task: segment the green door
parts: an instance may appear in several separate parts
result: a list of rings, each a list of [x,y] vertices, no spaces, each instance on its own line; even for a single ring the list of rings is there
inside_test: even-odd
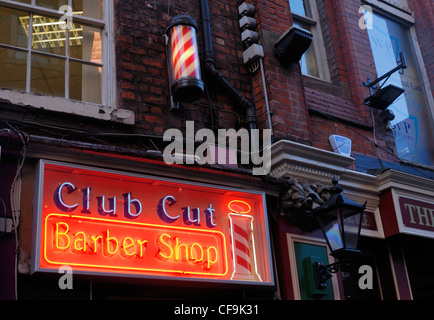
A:
[[[316,286],[313,264],[314,262],[318,261],[326,265],[328,264],[328,256],[326,247],[324,246],[315,245],[298,242],[294,242],[294,247],[296,259],[296,262],[301,299],[304,300],[334,300],[333,290],[331,280],[327,280],[327,287],[323,289],[318,289]]]

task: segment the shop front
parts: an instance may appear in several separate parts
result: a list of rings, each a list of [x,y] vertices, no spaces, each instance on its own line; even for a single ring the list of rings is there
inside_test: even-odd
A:
[[[73,298],[84,299],[174,299],[223,297],[248,298],[250,292],[254,297],[273,298],[275,289],[275,275],[265,187],[260,181],[247,174],[220,171],[202,167],[168,166],[159,160],[73,149],[30,144],[20,179],[19,200],[20,208],[16,284],[19,299]],[[48,149],[57,151],[49,156]],[[73,288],[68,283],[72,278]]]
[[[431,178],[386,168],[376,175],[359,172],[354,169],[352,158],[288,141],[280,141],[273,146],[273,161],[271,175],[281,179],[290,178],[295,182],[281,197],[279,221],[276,242],[281,253],[277,264],[282,298],[287,299],[316,300],[408,300],[431,299],[433,295],[434,279],[432,275],[434,238],[434,184]],[[312,265],[318,260],[324,265],[338,262],[331,256],[330,248],[319,228],[308,215],[310,211],[324,202],[323,195],[328,192],[333,178],[337,178],[347,197],[361,204],[366,203],[366,207],[361,224],[361,235],[359,243],[360,254],[351,258],[350,264],[344,269],[336,270],[323,288],[318,287]]]
[[[277,235],[281,261],[277,262],[281,288],[282,299],[299,300],[340,300],[367,299],[376,300],[385,298],[383,287],[387,287],[386,283],[390,272],[387,260],[387,247],[384,239],[383,224],[380,214],[380,200],[375,176],[361,173],[350,169],[354,159],[350,157],[288,141],[279,141],[272,148],[273,160],[271,174],[280,179],[291,179],[295,182],[281,197],[279,221]],[[309,213],[324,202],[334,178],[338,179],[346,197],[360,204],[367,203],[361,223],[361,237],[359,243],[360,255],[351,258],[351,263],[344,269],[334,270],[333,275],[322,288],[318,284],[313,265],[317,262],[328,265],[339,261],[330,255],[331,251],[318,225],[316,225]]]
[[[388,170],[378,176],[381,193],[381,209],[385,235],[389,239],[393,264],[395,272],[395,285],[397,289],[397,295],[399,299],[432,299],[434,295],[434,279],[432,272],[434,257],[434,184],[432,179],[392,170]]]
[[[273,285],[273,279],[267,217],[264,194],[240,190],[132,174],[41,160],[38,165],[36,178],[32,241],[32,262],[31,273],[43,272],[56,273],[62,265],[70,266],[76,274],[91,274],[107,276],[148,278],[161,280],[172,279],[193,281],[239,283]]]

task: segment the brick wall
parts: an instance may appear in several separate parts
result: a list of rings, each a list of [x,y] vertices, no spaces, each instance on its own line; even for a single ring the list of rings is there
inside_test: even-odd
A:
[[[256,17],[259,24],[258,29],[261,36],[261,44],[263,44],[265,53],[264,65],[270,109],[272,116],[272,123],[275,139],[289,139],[305,143],[310,141],[310,136],[307,111],[305,107],[301,82],[302,80],[298,65],[289,66],[281,63],[274,56],[274,44],[283,32],[284,32],[292,25],[292,21],[290,13],[289,2],[285,0],[271,1],[258,0],[251,3],[255,5],[256,11]],[[258,71],[254,76],[255,92],[256,103],[258,110],[258,122],[260,128],[266,128],[266,114],[265,114],[261,75]]]
[[[199,1],[147,1],[115,0],[116,26],[115,40],[117,59],[117,73],[118,107],[132,109],[136,114],[137,129],[148,134],[162,135],[167,128],[182,128],[187,120],[194,120],[196,128],[206,127],[210,128],[212,121],[217,128],[238,128],[240,118],[232,103],[223,92],[211,85],[207,86],[210,101],[206,95],[198,101],[190,104],[184,102],[181,114],[175,115],[169,112],[170,107],[168,79],[165,46],[163,37],[168,20],[175,15],[185,14],[191,16],[200,27],[199,7]],[[251,91],[249,74],[242,63],[242,45],[239,31],[237,6],[231,1],[219,1],[210,3],[210,15],[216,68],[228,79],[230,83],[249,99]],[[200,28],[197,33],[200,53],[202,53]]]
[[[328,138],[332,134],[340,134],[352,139],[354,153],[396,161],[394,142],[391,132],[386,130],[386,124],[378,120],[378,112],[373,109],[376,135],[374,138],[374,125],[370,107],[364,106],[364,99],[369,96],[369,89],[362,84],[368,77],[375,78],[376,71],[367,32],[359,27],[359,20],[361,16],[358,12],[361,2],[356,0],[317,1],[317,5],[331,82],[328,82],[301,75],[299,65],[286,65],[274,57],[273,46],[275,42],[285,30],[293,24],[288,1],[274,1],[272,6],[269,1],[251,1],[256,5],[259,27],[266,52],[265,65],[272,119],[276,139],[288,139],[306,143],[325,150],[332,150]],[[263,105],[263,97],[258,74],[255,78],[255,95],[258,108]],[[260,125],[265,126],[265,117],[259,117]],[[263,109],[258,109],[258,116],[263,113]]]
[[[415,28],[421,52],[424,62],[426,70],[430,83],[431,93],[434,94],[434,43],[433,39],[434,25],[434,2],[430,1],[407,0],[410,8],[414,14],[415,21]]]
[[[332,134],[341,134],[353,140],[353,152],[390,161],[397,161],[393,136],[379,116],[378,112],[364,105],[364,99],[369,96],[369,89],[362,84],[368,77],[376,78],[376,71],[367,31],[359,27],[361,1],[357,0],[318,0],[317,5],[330,78],[328,82],[301,75],[298,64],[288,65],[278,60],[274,55],[274,42],[293,24],[288,0],[253,0],[247,1],[255,6],[260,42],[265,49],[264,69],[275,139],[287,139],[304,143],[327,150],[332,150],[327,137]],[[206,95],[197,102],[183,105],[182,114],[174,115],[169,112],[169,95],[165,48],[163,36],[167,22],[173,15],[184,14],[192,16],[200,26],[198,0],[166,1],[147,1],[115,0],[118,103],[119,107],[131,109],[136,113],[137,130],[147,133],[162,135],[167,128],[183,128],[186,120],[194,120],[197,129],[201,127],[228,128],[239,128],[244,116],[221,90],[212,85],[207,86],[209,97]],[[243,46],[240,39],[237,6],[240,1],[209,1],[212,38],[216,67],[240,93],[255,104],[259,128],[268,128],[262,79],[260,71],[250,74],[242,61]],[[416,16],[416,29],[432,89],[434,81],[433,44],[429,39],[434,21],[432,3],[409,0],[409,4]],[[198,41],[201,54],[201,34],[199,29]],[[423,15],[425,19],[417,19]]]

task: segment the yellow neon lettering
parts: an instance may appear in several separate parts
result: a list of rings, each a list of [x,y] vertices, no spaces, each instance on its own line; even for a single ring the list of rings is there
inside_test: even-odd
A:
[[[160,249],[159,254],[160,256],[165,259],[168,259],[173,256],[173,250],[165,241],[164,243],[163,237],[165,236],[169,238],[170,240],[170,235],[166,234],[163,234],[159,236],[159,238],[160,242],[166,246],[167,246],[170,251],[170,254],[168,255],[163,254]]]
[[[218,257],[217,250],[214,246],[210,246],[210,247],[206,249],[207,253],[207,268],[208,270],[211,266],[211,264],[213,264],[217,262],[218,261]],[[215,260],[212,260],[211,255],[211,251],[212,249],[215,253]]]
[[[118,249],[119,244],[117,238],[115,237],[110,237],[109,233],[109,229],[107,229],[106,238],[106,250],[109,255],[112,255],[116,253]],[[115,245],[115,250],[113,251],[110,250],[110,243],[116,244]]]
[[[190,248],[190,256],[192,261],[196,263],[202,261],[203,259],[204,253],[203,249],[201,245],[197,243],[193,243]],[[199,251],[200,253],[200,257],[194,257],[193,251],[197,253]],[[194,250],[195,245],[196,246],[199,248],[196,250]]]
[[[128,257],[132,256],[137,253],[135,252],[128,252],[127,250],[132,247],[134,246],[134,242],[132,238],[128,237],[125,237],[122,242],[122,245],[123,253]],[[129,242],[127,245],[127,241]]]
[[[76,236],[80,235],[82,236],[80,239],[80,237],[75,240],[74,241],[73,246],[75,250],[80,251],[86,252],[86,236],[84,232],[78,232],[74,235]],[[80,248],[77,246],[78,242],[81,242],[81,248]]]
[[[185,253],[186,259],[188,262],[188,249],[187,245],[182,243],[180,245],[176,236],[175,253],[175,260],[179,260],[180,258],[180,254],[181,248],[185,248]]]
[[[102,236],[96,236],[96,237],[93,235],[92,234],[91,238],[93,241],[94,246],[94,250],[92,251],[96,252],[97,250],[97,244],[98,240],[102,239]]]
[[[138,255],[140,258],[143,257],[143,251],[145,250],[143,250],[146,245],[148,241],[146,240],[137,240],[137,242],[139,250],[140,253]]]
[[[68,248],[70,244],[70,240],[71,241],[68,235],[67,234],[69,230],[69,225],[66,223],[62,222],[58,222],[57,224],[56,222],[56,235],[55,240],[56,248],[62,250],[64,250]],[[63,236],[66,237],[65,242],[68,244],[64,246],[60,246],[59,241],[59,236]],[[66,230],[64,232],[60,232],[59,229],[60,229],[60,225],[61,225],[65,226]]]

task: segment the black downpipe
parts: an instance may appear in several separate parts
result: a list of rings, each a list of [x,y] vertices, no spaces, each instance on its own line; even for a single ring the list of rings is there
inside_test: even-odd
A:
[[[201,20],[201,27],[203,47],[203,56],[204,70],[207,78],[214,83],[220,85],[239,107],[246,112],[246,120],[249,130],[257,129],[257,119],[255,113],[255,107],[251,104],[252,103],[237,91],[215,67],[214,63],[215,63],[212,45],[211,29],[210,24],[208,0],[199,0]]]

